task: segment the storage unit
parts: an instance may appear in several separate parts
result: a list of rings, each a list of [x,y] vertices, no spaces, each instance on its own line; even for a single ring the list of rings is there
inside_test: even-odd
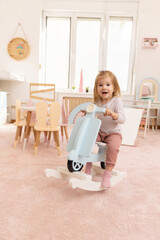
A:
[[[12,121],[11,120],[11,109],[12,105],[11,98],[11,94],[13,93],[12,88],[14,83],[20,82],[24,82],[25,78],[25,75],[21,75],[13,72],[9,72],[4,70],[0,70],[0,91],[2,94],[2,99],[6,98],[5,99],[7,100],[2,100],[3,104],[0,104],[4,107],[0,106],[1,115],[0,118],[0,124],[4,124],[4,123]],[[5,108],[4,105],[4,101],[5,103]],[[7,120],[6,118],[7,115]],[[15,102],[14,103],[15,105]]]
[[[0,125],[7,123],[7,92],[0,92]]]

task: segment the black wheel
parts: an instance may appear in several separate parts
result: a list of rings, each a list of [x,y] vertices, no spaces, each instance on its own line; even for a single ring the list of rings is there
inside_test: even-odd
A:
[[[70,172],[74,172],[81,171],[82,167],[83,169],[83,164],[79,163],[80,162],[75,162],[71,160],[68,160],[67,165],[68,169]]]
[[[105,169],[106,165],[105,162],[100,162],[101,168],[104,169]]]

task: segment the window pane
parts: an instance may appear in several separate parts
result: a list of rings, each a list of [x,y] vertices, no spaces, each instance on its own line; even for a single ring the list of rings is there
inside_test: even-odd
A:
[[[132,28],[133,20],[132,18],[118,17],[110,17],[109,22],[108,44],[107,55],[107,69],[113,72],[116,76],[118,80],[121,90],[126,91],[128,87],[129,66],[130,60],[131,39],[132,35]]]
[[[77,26],[77,30],[76,51],[76,77],[75,82],[76,88],[79,88],[80,78],[81,68],[83,71],[83,86],[84,88],[88,86],[92,89],[94,85],[94,81],[98,71],[99,61],[99,51],[100,31],[100,19],[82,18],[78,18]]]
[[[69,59],[70,37],[70,18],[64,18],[48,17],[47,20],[47,26],[46,47],[46,82],[49,83],[55,83],[57,89],[58,88],[68,88],[69,68]]]

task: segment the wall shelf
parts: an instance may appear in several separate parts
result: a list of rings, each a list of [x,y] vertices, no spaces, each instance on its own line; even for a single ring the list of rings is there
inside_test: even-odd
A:
[[[12,84],[11,84],[13,81],[13,84],[20,83],[24,82],[25,78],[25,76],[24,75],[20,75],[12,72],[10,72],[0,69],[0,125],[4,124],[11,121],[11,95],[10,93]],[[6,103],[4,107],[4,102]]]
[[[25,75],[19,74],[13,72],[3,71],[5,70],[0,70],[0,80],[3,81],[13,81],[24,82],[25,80]]]
[[[154,48],[158,47],[158,39],[156,38],[143,38],[143,40],[142,47],[145,48]]]
[[[0,125],[2,125],[6,123],[7,121],[7,92],[4,92],[0,91]]]

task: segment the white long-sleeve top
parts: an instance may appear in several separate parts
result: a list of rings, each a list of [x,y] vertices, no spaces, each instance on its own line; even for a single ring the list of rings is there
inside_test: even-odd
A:
[[[94,103],[99,107],[111,109],[114,112],[118,114],[118,116],[119,116],[117,120],[113,120],[111,116],[104,116],[104,114],[102,113],[98,114],[98,117],[102,122],[100,129],[100,131],[104,132],[105,133],[121,133],[121,123],[122,125],[125,121],[126,120],[124,112],[123,104],[120,98],[116,97],[113,97],[110,101],[105,104],[100,103],[102,102]]]

